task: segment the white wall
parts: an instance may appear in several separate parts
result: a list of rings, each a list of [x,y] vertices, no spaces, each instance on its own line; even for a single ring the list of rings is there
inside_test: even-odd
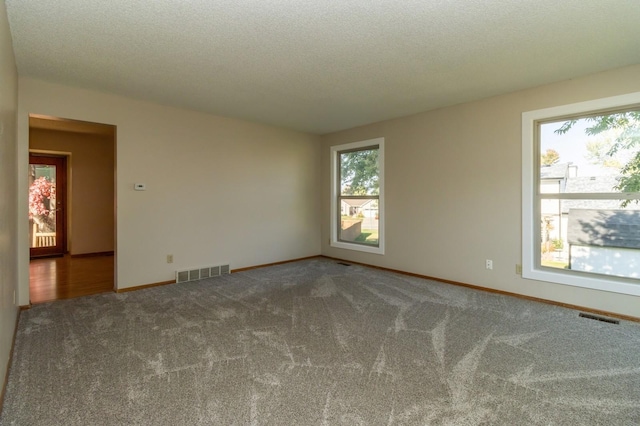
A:
[[[577,79],[361,127],[323,136],[323,175],[322,254],[329,256],[571,304],[640,317],[640,298],[524,279],[514,271],[521,262],[521,114],[526,111],[632,92],[640,91],[640,64]],[[369,139],[385,137],[386,254],[382,256],[333,248],[328,245],[329,236],[330,200],[329,156],[330,146]],[[493,259],[494,270],[485,270],[485,259]]]
[[[18,79],[4,0],[0,0],[0,384],[4,383],[8,365],[18,310],[17,306],[14,302],[14,295],[17,288],[17,260],[15,248],[16,242],[16,147],[16,120]]]
[[[32,113],[109,124],[117,126],[116,185],[117,217],[116,228],[117,286],[123,288],[173,280],[175,269],[230,263],[233,269],[320,254],[319,208],[320,142],[319,137],[264,125],[168,107],[88,90],[78,89],[27,78],[19,78],[18,138],[20,175],[19,190],[21,215],[26,217],[26,172],[28,144],[28,115]],[[28,276],[27,228],[20,226],[20,271]],[[28,277],[20,276],[20,304],[28,304]],[[146,183],[147,191],[133,191],[134,183]],[[167,254],[174,254],[174,264],[166,264]]]

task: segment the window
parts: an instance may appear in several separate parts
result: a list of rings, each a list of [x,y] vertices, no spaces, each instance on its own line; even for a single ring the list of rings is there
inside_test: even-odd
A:
[[[379,254],[384,254],[384,172],[384,138],[378,138],[365,141],[331,147],[332,194],[331,211],[331,246]]]
[[[526,112],[522,115],[523,141],[523,277],[557,283],[640,296],[640,92],[625,95],[534,111]]]

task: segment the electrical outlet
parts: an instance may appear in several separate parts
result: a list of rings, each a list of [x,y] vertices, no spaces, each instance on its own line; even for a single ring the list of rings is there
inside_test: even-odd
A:
[[[485,265],[487,270],[492,270],[493,268],[493,261],[489,259],[486,259],[486,261]]]
[[[174,255],[170,254],[168,255],[167,255],[166,259],[167,263],[173,263],[173,256]]]
[[[522,265],[520,264],[516,264],[516,274],[521,275],[522,275]]]

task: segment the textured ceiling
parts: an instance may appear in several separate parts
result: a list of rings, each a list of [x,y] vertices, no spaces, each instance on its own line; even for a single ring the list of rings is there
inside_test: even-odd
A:
[[[320,134],[615,68],[640,63],[640,0],[321,0],[163,0],[143,1],[121,0],[6,0],[19,74],[58,83],[106,91],[140,99],[291,128]]]

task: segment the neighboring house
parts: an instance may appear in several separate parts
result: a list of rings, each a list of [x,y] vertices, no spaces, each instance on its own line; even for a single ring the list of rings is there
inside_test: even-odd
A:
[[[614,187],[617,183],[617,175],[611,174],[606,175],[572,177],[567,180],[564,193],[603,193],[612,192]],[[565,244],[568,238],[567,233],[568,222],[571,210],[586,209],[599,210],[597,209],[612,210],[620,209],[620,202],[617,200],[561,200],[561,215],[559,237]],[[569,249],[566,243],[561,254],[564,259],[568,259],[569,255]]]
[[[540,175],[541,181],[541,192],[546,193],[559,193],[564,192],[564,190],[569,174],[571,163],[564,163],[560,164],[557,164],[541,167]]]
[[[617,174],[580,177],[572,177],[567,180],[565,191],[567,193],[600,193],[617,192],[613,189],[618,183]],[[562,222],[563,227],[566,231],[567,223],[571,211],[579,210],[622,210],[620,200],[614,200],[594,199],[592,200],[562,200],[561,210],[563,219]],[[640,205],[636,203],[631,203],[623,209],[626,211],[633,211],[640,210]],[[566,232],[562,231],[563,238],[566,242]]]
[[[542,224],[542,242],[560,240],[562,249],[551,250],[555,259],[567,261],[569,269],[609,274],[612,269],[620,270],[624,276],[637,277],[640,273],[637,249],[640,249],[640,237],[636,238],[633,233],[637,229],[640,236],[640,205],[633,203],[622,209],[619,200],[594,199],[590,200],[544,200],[541,206],[543,220],[547,221]],[[603,193],[614,192],[614,188],[617,184],[617,174],[613,174],[605,169],[603,173],[610,173],[594,176],[575,176],[568,164],[541,168],[541,193]]]
[[[374,218],[377,216],[378,212],[377,200],[373,199],[341,199],[341,214],[344,216],[357,216],[361,214],[365,217],[370,218]]]
[[[567,235],[569,259],[569,265],[570,269],[605,274],[612,274],[615,270],[617,275],[636,278],[640,277],[640,258],[637,253],[640,248],[640,210],[574,209],[570,209],[568,215]]]
[[[615,174],[612,173],[594,176],[572,177],[567,181],[564,193],[606,193],[617,192],[614,188],[618,183],[617,177],[619,176],[616,170]],[[564,200],[562,204],[562,214],[568,214],[570,209],[620,209],[620,200]],[[631,204],[627,209],[634,209]]]
[[[546,199],[541,201],[541,216],[544,222],[542,225],[541,236],[543,244],[550,241],[562,239],[562,209],[560,200],[550,200]],[[564,163],[548,166],[542,166],[540,173],[540,193],[561,193],[565,192],[566,186],[570,171],[570,163]]]

